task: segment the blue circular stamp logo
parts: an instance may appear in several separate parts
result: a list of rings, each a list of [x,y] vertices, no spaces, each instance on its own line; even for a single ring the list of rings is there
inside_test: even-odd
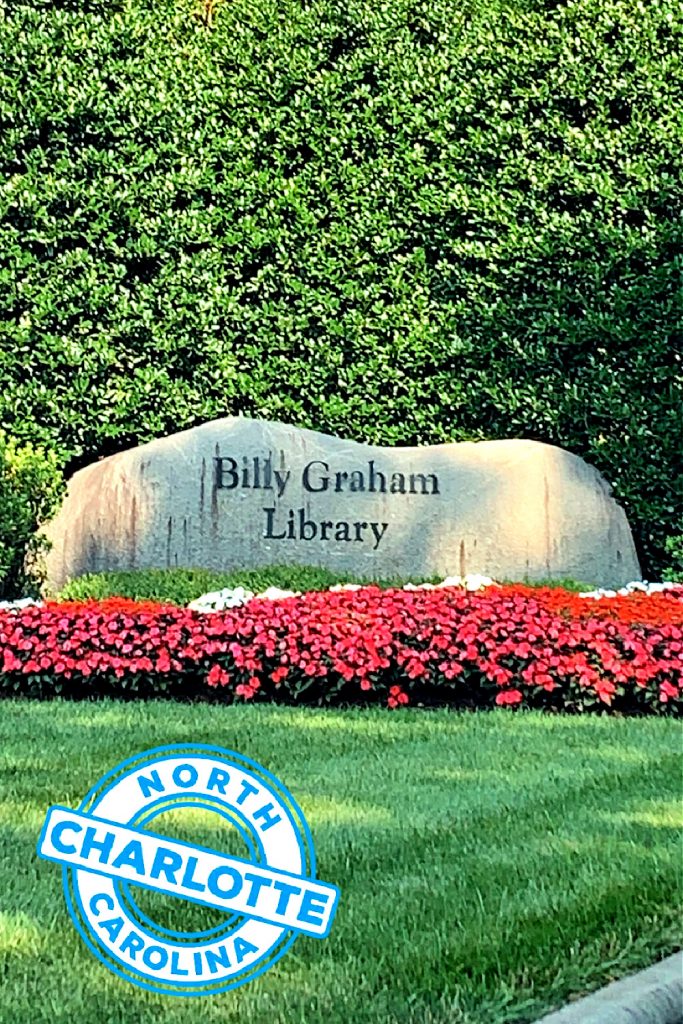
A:
[[[76,810],[56,805],[49,809],[38,844],[39,856],[63,864],[63,886],[69,912],[86,945],[110,970],[141,988],[176,996],[203,996],[233,989],[257,977],[276,963],[302,934],[322,939],[329,933],[339,898],[339,888],[315,878],[315,857],[310,830],[296,801],[279,780],[251,759],[219,747],[193,744],[155,748],[131,758],[114,768],[94,785]],[[241,858],[154,832],[154,819],[166,812],[196,807],[216,814],[240,833],[249,855]],[[156,891],[224,912],[219,924],[198,931],[173,931],[149,918],[136,904],[136,888]]]

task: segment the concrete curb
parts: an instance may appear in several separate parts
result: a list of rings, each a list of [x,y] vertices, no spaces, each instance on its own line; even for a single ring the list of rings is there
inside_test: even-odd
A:
[[[683,952],[679,952],[641,972],[608,985],[600,990],[541,1019],[537,1024],[683,1024]]]

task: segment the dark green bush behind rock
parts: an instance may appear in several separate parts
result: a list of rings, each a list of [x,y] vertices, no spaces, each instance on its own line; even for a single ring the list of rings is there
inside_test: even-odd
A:
[[[647,574],[662,568],[666,535],[676,534],[676,473],[680,437],[677,340],[682,318],[681,60],[683,17],[679,0],[577,0],[569,3],[427,0],[282,2],[236,0],[218,5],[213,30],[202,25],[195,0],[14,2],[0,5],[0,165],[3,183],[0,210],[0,419],[18,436],[57,444],[71,467],[169,432],[233,412],[274,418],[364,441],[392,445],[523,436],[563,445],[603,471],[632,520]]]

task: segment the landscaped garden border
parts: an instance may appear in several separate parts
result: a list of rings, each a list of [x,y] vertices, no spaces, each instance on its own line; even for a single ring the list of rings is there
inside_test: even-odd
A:
[[[254,598],[245,606],[207,614],[175,606],[124,600],[50,603],[0,612],[0,693],[40,696],[167,696],[312,704],[381,703],[393,708],[409,704],[479,708],[524,706],[576,712],[609,710],[622,713],[677,714],[683,709],[683,587],[598,600],[557,589],[509,585],[473,592],[454,586],[383,590],[375,586],[291,595],[278,600]]]

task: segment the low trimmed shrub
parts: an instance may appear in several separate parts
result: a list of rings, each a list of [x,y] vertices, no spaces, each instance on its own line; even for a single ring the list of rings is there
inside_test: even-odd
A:
[[[335,573],[320,567],[275,565],[258,569],[238,569],[221,572],[202,569],[155,569],[87,574],[69,581],[59,594],[59,600],[66,601],[101,600],[112,597],[120,597],[140,601],[156,601],[184,606],[204,593],[240,586],[255,593],[261,592],[270,587],[303,592],[325,590],[334,585],[342,583],[369,583],[367,577],[363,579],[348,573]],[[409,580],[395,579],[383,581],[370,581],[383,587],[398,586]]]
[[[383,589],[402,586],[406,583],[440,582],[439,578],[397,578],[382,580],[364,578],[348,573],[337,573],[315,566],[274,565],[258,569],[238,569],[222,572],[200,569],[154,569],[87,574],[69,581],[57,596],[63,601],[103,600],[114,596],[139,601],[157,601],[185,606],[203,594],[239,586],[258,594],[271,587],[302,592],[325,590],[334,585],[348,583],[366,584],[371,583]],[[573,592],[586,591],[592,589],[589,584],[568,579],[528,582],[528,586],[561,588]]]
[[[356,591],[310,593],[275,601],[255,599],[242,608],[207,615],[169,605],[120,601],[53,604],[0,613],[0,693],[33,695],[210,696],[223,700],[269,700],[315,704],[339,703],[442,704],[462,707],[525,706],[557,710],[679,713],[683,707],[683,586],[653,595],[638,594],[598,601],[559,590],[493,586],[474,594],[455,587],[410,591],[369,586]]]

